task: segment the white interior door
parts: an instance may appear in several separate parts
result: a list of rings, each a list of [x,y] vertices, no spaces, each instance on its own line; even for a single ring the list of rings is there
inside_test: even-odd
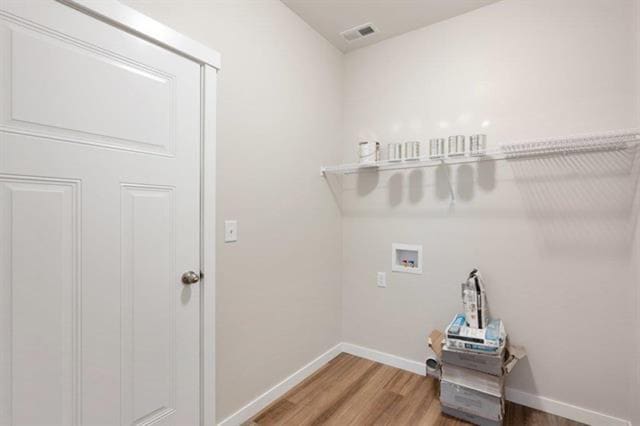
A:
[[[200,65],[54,1],[2,1],[0,11],[0,425],[164,425],[187,426],[200,424],[200,290],[198,284],[185,285],[180,282],[183,271],[199,271],[200,121]]]

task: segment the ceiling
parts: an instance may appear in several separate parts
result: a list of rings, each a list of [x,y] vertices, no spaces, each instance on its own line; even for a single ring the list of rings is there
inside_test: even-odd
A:
[[[500,0],[282,0],[287,6],[341,51],[346,52],[370,45],[391,37],[410,31],[453,17],[498,1]],[[379,32],[363,38],[347,43],[339,33],[365,23],[371,23]]]

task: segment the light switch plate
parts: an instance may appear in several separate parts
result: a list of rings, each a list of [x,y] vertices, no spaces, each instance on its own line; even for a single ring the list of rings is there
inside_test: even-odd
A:
[[[236,242],[238,239],[238,229],[237,220],[226,220],[225,223],[225,242]]]
[[[377,275],[377,286],[380,287],[385,288],[387,287],[386,278],[386,273],[384,272],[378,272]]]

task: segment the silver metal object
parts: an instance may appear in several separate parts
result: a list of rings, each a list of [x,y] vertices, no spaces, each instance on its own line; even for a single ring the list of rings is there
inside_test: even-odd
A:
[[[470,154],[473,156],[483,156],[486,152],[486,140],[487,138],[485,134],[478,134],[470,136]]]
[[[466,151],[465,142],[465,137],[462,135],[458,135],[454,136],[449,136],[448,141],[448,156],[461,156],[465,155]]]
[[[372,164],[378,162],[380,159],[380,142],[363,141],[359,142],[358,146],[359,164]]]
[[[388,146],[388,155],[387,157],[388,161],[401,161],[402,159],[402,144],[400,143],[389,143]]]
[[[430,153],[429,151],[430,158],[443,158],[445,155],[445,139],[441,138],[435,139],[430,139],[429,143],[430,145]]]
[[[193,271],[188,271],[183,273],[181,279],[182,283],[188,285],[196,283],[200,281],[200,274]]]
[[[418,141],[408,141],[406,142],[405,143],[405,159],[408,160],[415,160],[419,159],[420,155],[420,142]]]

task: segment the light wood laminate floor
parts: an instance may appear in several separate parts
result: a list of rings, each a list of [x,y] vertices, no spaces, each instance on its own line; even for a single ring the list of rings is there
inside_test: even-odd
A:
[[[467,423],[442,414],[437,396],[437,382],[432,379],[357,357],[343,353],[337,357],[253,418],[246,425],[396,425],[467,425]],[[579,424],[569,420],[514,404],[508,403],[504,425],[526,425],[573,426]]]

